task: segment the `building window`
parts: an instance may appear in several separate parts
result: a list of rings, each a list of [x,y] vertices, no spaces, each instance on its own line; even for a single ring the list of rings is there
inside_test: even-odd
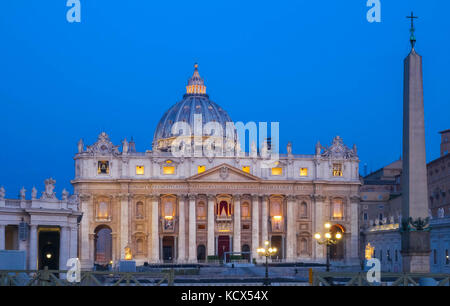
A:
[[[98,208],[97,218],[103,220],[108,219],[109,215],[108,208],[108,204],[105,202],[100,202]]]
[[[136,205],[136,219],[144,219],[144,204],[142,202],[138,202]]]
[[[449,253],[448,249],[447,248],[445,252],[446,254],[445,262],[447,266],[450,262]]]
[[[338,177],[344,176],[343,175],[342,168],[342,164],[336,163],[334,164],[333,165],[333,176]]]
[[[380,258],[379,259],[381,263],[383,260],[383,252],[384,251],[380,250]]]
[[[308,169],[306,168],[300,168],[300,176],[307,176],[308,174]]]
[[[368,220],[368,216],[367,212],[364,212],[363,216],[363,220],[366,221]]]
[[[304,202],[302,202],[300,206],[300,218],[306,218],[308,217],[307,204]]]
[[[398,250],[395,250],[395,262],[398,262]]]
[[[249,203],[245,202],[241,205],[241,218],[244,219],[249,219],[250,217],[250,207]]]
[[[333,199],[332,206],[332,217],[336,219],[342,219],[343,217],[343,200],[341,199]]]
[[[171,175],[175,173],[175,167],[173,166],[163,166],[163,174],[167,175]]]
[[[136,166],[136,175],[144,175],[144,166]]]
[[[250,173],[250,166],[243,166],[242,169],[243,172]]]
[[[98,161],[98,174],[109,174],[109,161]]]
[[[433,263],[436,264],[437,264],[437,252],[435,248],[433,251]]]
[[[275,167],[271,169],[271,172],[273,176],[281,176],[283,171],[284,170],[280,167]]]
[[[204,202],[199,202],[197,205],[197,219],[200,220],[206,219],[206,207]]]
[[[203,165],[199,165],[198,168],[198,173],[202,173],[205,172],[205,166]]]

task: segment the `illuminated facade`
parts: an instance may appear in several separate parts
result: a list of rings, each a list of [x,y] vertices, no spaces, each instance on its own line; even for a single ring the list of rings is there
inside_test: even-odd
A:
[[[79,254],[83,267],[90,268],[94,263],[103,264],[125,259],[125,251],[128,246],[137,264],[169,262],[182,263],[200,262],[223,257],[225,252],[250,252],[252,257],[260,260],[255,251],[267,240],[280,251],[271,259],[286,262],[325,262],[325,248],[316,244],[312,236],[328,220],[343,230],[342,244],[336,249],[333,258],[348,263],[358,263],[358,247],[359,163],[356,147],[348,148],[339,136],[335,137],[331,145],[323,148],[318,142],[312,155],[297,155],[292,153],[292,144],[288,145],[287,154],[280,154],[277,164],[270,168],[263,167],[264,158],[255,149],[230,156],[174,156],[171,150],[174,139],[171,133],[171,127],[176,121],[193,124],[194,114],[201,114],[203,122],[215,122],[224,127],[232,120],[221,107],[209,99],[205,86],[196,66],[194,74],[188,81],[187,91],[182,100],[173,106],[163,115],[154,134],[152,151],[136,152],[133,142],[123,141],[121,146],[114,145],[106,133],[101,133],[96,143],[87,147],[80,140],[75,158],[75,177],[72,182],[80,201],[80,208],[83,213],[79,236]]]

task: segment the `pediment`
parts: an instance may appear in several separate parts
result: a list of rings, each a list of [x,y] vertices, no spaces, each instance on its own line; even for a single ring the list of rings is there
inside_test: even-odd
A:
[[[245,172],[239,169],[224,163],[206,171],[202,173],[197,174],[187,179],[189,181],[215,181],[222,182],[220,181],[239,182],[253,182],[260,181],[260,178],[253,175]]]

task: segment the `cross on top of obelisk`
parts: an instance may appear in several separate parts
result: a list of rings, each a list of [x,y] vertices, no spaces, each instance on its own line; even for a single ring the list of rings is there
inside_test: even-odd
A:
[[[410,31],[411,33],[410,40],[412,47],[413,49],[416,41],[415,35],[414,20],[419,18],[418,16],[414,16],[413,12],[411,12],[411,16],[407,16],[406,18],[411,19],[411,27]]]

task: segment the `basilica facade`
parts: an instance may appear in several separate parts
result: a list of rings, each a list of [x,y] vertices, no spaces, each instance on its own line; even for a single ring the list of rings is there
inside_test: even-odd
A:
[[[192,155],[174,153],[173,125],[178,121],[194,125],[194,118],[200,116],[204,122],[213,122],[223,127],[231,120],[225,110],[209,99],[204,82],[196,67],[193,75],[189,80],[184,97],[164,114],[155,131],[152,150],[137,152],[133,141],[124,140],[120,145],[113,144],[107,134],[102,132],[95,143],[87,146],[80,140],[75,158],[75,176],[72,183],[79,200],[79,208],[83,215],[79,229],[79,257],[84,268],[90,268],[95,264],[117,263],[119,260],[133,258],[137,264],[170,262],[175,263],[194,263],[225,258],[227,254],[236,253],[249,260],[262,260],[255,251],[267,241],[278,250],[271,260],[282,262],[324,262],[325,248],[314,241],[314,233],[323,231],[324,222],[332,222],[332,231],[343,233],[343,239],[331,249],[331,259],[351,263],[358,263],[359,237],[358,215],[360,178],[358,169],[359,163],[356,147],[348,148],[339,136],[334,137],[329,147],[316,143],[314,155],[299,155],[292,153],[292,145],[288,144],[286,154],[279,154],[271,167],[266,166],[267,157],[263,154],[270,150],[270,142],[258,150],[253,146],[250,152],[241,152],[236,144],[234,154]],[[209,135],[202,135],[202,141]]]

